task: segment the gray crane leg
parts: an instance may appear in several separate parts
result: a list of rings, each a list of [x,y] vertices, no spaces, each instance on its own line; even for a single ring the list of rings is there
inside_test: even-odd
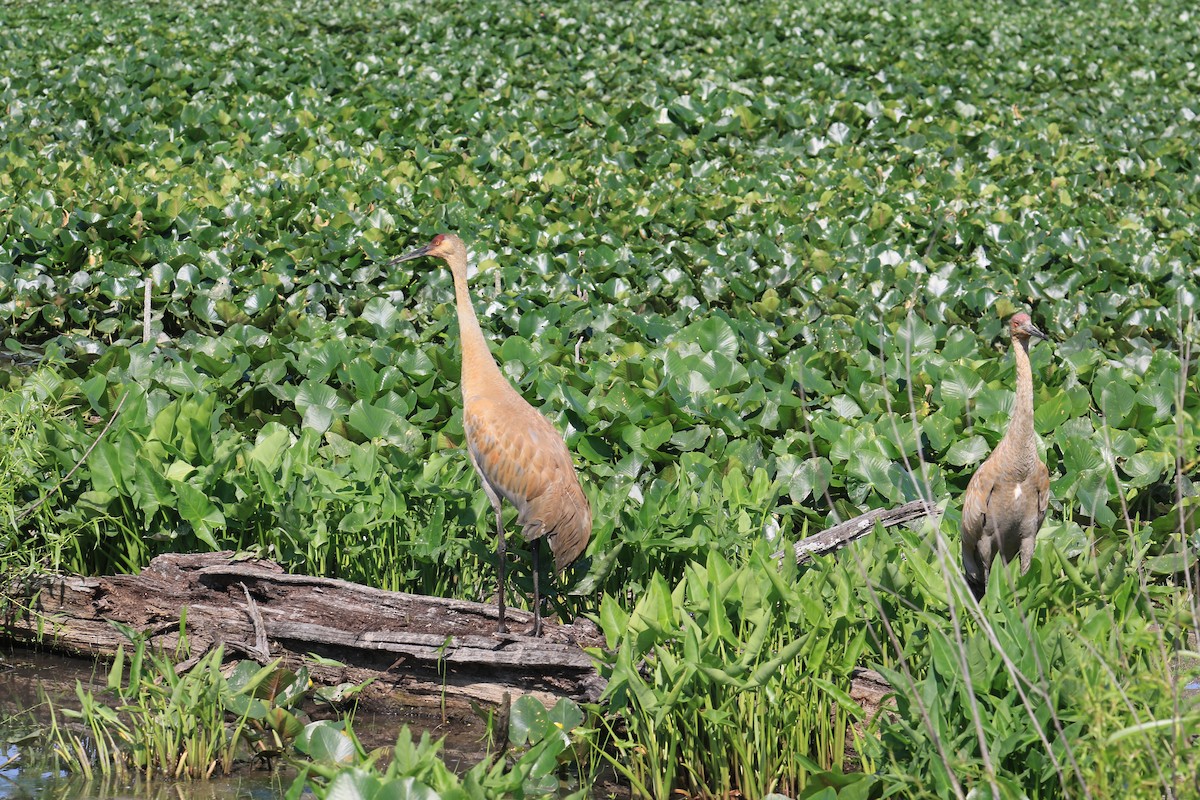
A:
[[[542,634],[542,626],[540,608],[539,579],[540,539],[535,539],[531,542],[534,600],[534,636],[539,638]]]
[[[502,505],[498,502],[492,502],[496,513],[497,533],[497,577],[498,613],[497,633],[506,633],[507,629],[505,621],[505,569],[506,547],[502,518]]]

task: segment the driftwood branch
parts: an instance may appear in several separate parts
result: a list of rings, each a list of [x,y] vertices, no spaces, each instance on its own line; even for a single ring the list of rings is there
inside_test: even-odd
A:
[[[835,551],[873,531],[877,522],[885,529],[924,518],[937,520],[943,511],[935,505],[922,500],[917,500],[889,509],[875,509],[805,538],[793,545],[796,562],[801,563],[814,556]],[[780,560],[784,558],[784,551],[776,552],[773,557]]]

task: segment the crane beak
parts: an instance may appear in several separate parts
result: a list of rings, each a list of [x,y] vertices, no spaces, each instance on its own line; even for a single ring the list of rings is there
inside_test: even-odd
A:
[[[387,262],[384,267],[391,267],[402,262],[417,258],[425,255],[429,253],[433,246],[432,244],[428,244],[417,249],[397,257]]]
[[[1049,337],[1042,331],[1033,325],[1031,321],[1021,324],[1020,330],[1027,335],[1048,341]]]

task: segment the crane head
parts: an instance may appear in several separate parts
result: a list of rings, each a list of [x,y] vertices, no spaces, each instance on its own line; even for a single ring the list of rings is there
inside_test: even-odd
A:
[[[1015,338],[1020,338],[1027,339],[1030,337],[1036,337],[1044,340],[1048,339],[1047,335],[1035,326],[1033,324],[1029,315],[1023,312],[1015,315],[1011,318],[1010,323],[1011,335]]]
[[[461,254],[464,260],[466,255],[465,245],[459,237],[452,233],[437,234],[427,245],[397,257],[388,262],[386,266],[390,267],[402,262],[427,255],[448,260],[456,253]]]

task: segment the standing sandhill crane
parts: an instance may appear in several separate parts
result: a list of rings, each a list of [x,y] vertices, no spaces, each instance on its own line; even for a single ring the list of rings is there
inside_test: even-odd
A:
[[[1028,314],[1018,312],[1010,321],[1017,378],[1014,410],[1004,437],[972,477],[964,495],[961,527],[963,567],[968,584],[978,601],[984,596],[992,563],[998,552],[1006,564],[1019,552],[1022,575],[1029,570],[1037,533],[1045,516],[1049,494],[1048,469],[1038,456],[1033,426],[1033,400],[1032,375],[1028,352],[1031,337],[1046,339],[1046,335],[1033,325]]]
[[[539,551],[542,537],[548,541],[557,573],[576,560],[587,546],[592,526],[591,508],[582,490],[564,440],[551,423],[521,397],[501,373],[487,345],[474,310],[467,287],[467,250],[460,237],[448,233],[435,236],[427,245],[389,261],[387,267],[425,255],[444,259],[450,267],[454,281],[462,358],[463,423],[470,460],[478,474],[496,515],[498,575],[498,632],[506,633],[504,583],[506,546],[502,517],[502,500],[508,500],[518,511],[517,521],[531,546],[534,595],[534,636],[540,636]]]

